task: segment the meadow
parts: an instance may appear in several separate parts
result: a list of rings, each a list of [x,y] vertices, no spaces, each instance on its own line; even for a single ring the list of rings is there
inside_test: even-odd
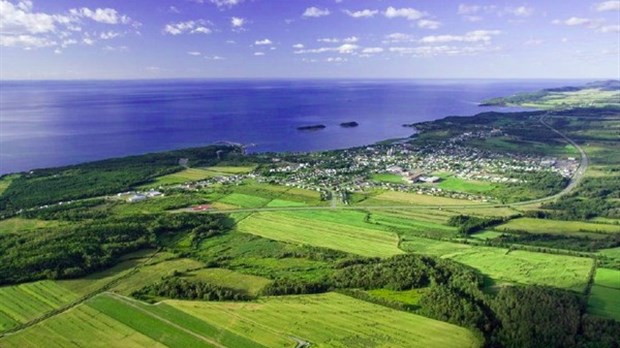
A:
[[[17,217],[7,219],[3,220],[0,220],[0,234],[11,233],[16,233],[36,230],[41,229],[48,227],[56,227],[62,224],[66,224],[66,222],[55,221],[51,220],[28,219]]]
[[[201,280],[214,285],[236,289],[243,290],[252,295],[258,295],[263,288],[271,282],[268,278],[261,277],[240,273],[226,269],[218,268],[206,268],[182,274],[184,278]]]
[[[567,235],[582,236],[587,236],[593,238],[602,238],[611,233],[620,233],[620,226],[598,223],[593,223],[578,221],[565,221],[544,219],[526,218],[513,219],[504,224],[495,227],[495,230],[508,232],[513,231],[524,231],[530,233],[541,233]]]
[[[352,223],[349,215],[327,212],[305,212],[301,213],[293,212],[262,212],[254,214],[238,223],[237,228],[240,232],[258,235],[266,238],[301,244],[306,244],[338,250],[366,256],[389,256],[402,253],[398,246],[398,236],[394,233],[373,229],[371,225],[365,226],[363,220]]]
[[[360,205],[365,206],[397,205],[419,205],[430,206],[434,205],[441,206],[448,206],[452,205],[457,206],[475,204],[480,202],[442,197],[395,191],[386,191],[363,201]]]
[[[392,183],[399,184],[404,184],[405,182],[402,177],[403,176],[394,174],[386,173],[381,173],[379,174],[373,174],[371,177],[372,180],[378,182]]]
[[[430,347],[477,347],[480,343],[468,330],[446,323],[354,299],[347,296],[334,293],[327,294],[277,297],[264,298],[252,303],[228,303],[169,301],[165,303],[181,310],[216,326],[220,326],[269,347],[293,347],[297,340],[310,342],[312,347],[346,347],[365,346],[388,347],[421,346]]]
[[[590,296],[588,302],[588,311],[594,314],[614,319],[620,321],[620,270],[597,268],[593,285],[591,289]]]
[[[452,176],[444,176],[443,178],[436,186],[442,189],[449,191],[463,192],[466,193],[481,194],[489,192],[493,190],[499,186],[492,183],[480,181],[471,180],[467,180],[459,178]]]

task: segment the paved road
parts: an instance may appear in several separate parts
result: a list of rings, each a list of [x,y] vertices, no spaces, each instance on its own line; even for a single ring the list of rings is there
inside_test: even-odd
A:
[[[547,123],[544,119],[551,114],[548,113],[540,117],[539,122],[561,137],[567,142],[575,147],[579,152],[581,156],[581,162],[567,186],[559,193],[549,196],[537,199],[508,204],[488,203],[478,203],[447,205],[418,205],[414,204],[406,205],[387,205],[353,206],[319,206],[297,207],[275,207],[245,208],[210,211],[204,211],[200,213],[241,213],[246,212],[250,213],[261,212],[286,211],[309,211],[332,210],[372,210],[413,209],[444,208],[448,209],[469,208],[512,207],[516,207],[542,203],[551,201],[568,194],[574,190],[581,181],[589,165],[589,159],[585,151],[574,141]],[[196,212],[189,208],[178,210],[185,212]]]

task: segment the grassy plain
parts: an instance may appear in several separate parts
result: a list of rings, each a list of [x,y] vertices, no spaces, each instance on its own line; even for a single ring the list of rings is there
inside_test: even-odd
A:
[[[180,184],[188,182],[197,181],[209,178],[213,176],[213,173],[207,170],[203,169],[192,168],[188,168],[181,171],[171,174],[162,176],[155,179],[154,182],[148,184],[143,186],[152,186],[167,185]]]
[[[190,272],[184,275],[185,278],[198,279],[214,285],[243,290],[252,295],[258,295],[262,289],[272,281],[268,279],[261,277],[239,273],[231,270],[219,268],[208,268]]]
[[[595,277],[588,302],[588,310],[592,313],[598,315],[615,319],[620,321],[620,270],[598,268],[596,271]]]
[[[377,205],[435,205],[442,206],[457,205],[457,206],[475,204],[481,202],[442,197],[395,191],[386,191],[363,201],[360,205],[368,205],[370,206]]]
[[[468,330],[453,325],[412,314],[365,302],[335,293],[265,298],[253,303],[230,303],[167,301],[165,303],[182,310],[213,325],[224,327],[238,334],[269,347],[293,347],[295,343],[294,338],[310,342],[311,347],[403,347],[407,346],[432,347],[477,347],[480,343]]]
[[[34,319],[46,313],[69,303],[79,297],[76,294],[68,291],[51,280],[42,281],[12,286],[8,286],[0,287],[0,331],[10,328],[20,323],[24,323]]]
[[[529,233],[541,233],[566,235],[587,236],[597,238],[604,238],[606,234],[615,233],[620,233],[620,226],[596,223],[591,223],[579,221],[565,221],[544,219],[526,218],[517,218],[494,228],[499,231],[525,231]]]
[[[408,305],[416,306],[419,302],[423,295],[428,291],[425,287],[420,289],[414,289],[402,291],[398,291],[386,289],[380,289],[370,290],[366,292],[374,297],[386,300],[391,301],[402,303]]]
[[[264,212],[254,214],[243,220],[237,225],[237,229],[242,232],[249,233],[272,239],[301,244],[305,244],[334,249],[366,256],[389,256],[402,253],[398,246],[398,238],[396,234],[381,230],[373,229],[371,224],[366,224],[362,221],[356,222],[346,221],[351,215],[327,212]]]
[[[245,208],[255,208],[262,207],[268,204],[270,200],[269,198],[265,198],[258,196],[239,193],[232,193],[217,201],[219,202],[231,205],[233,205]]]
[[[452,176],[448,176],[443,178],[436,186],[444,190],[460,192],[478,194],[482,193],[486,193],[495,189],[498,185],[492,183],[480,181],[471,180],[467,180],[459,178]]]
[[[2,234],[9,233],[28,232],[48,227],[56,227],[62,224],[67,224],[63,222],[50,220],[28,219],[17,217],[7,219],[3,220],[0,220],[0,235]]]
[[[371,177],[372,180],[378,182],[392,183],[399,184],[403,184],[405,183],[402,176],[394,174],[386,173],[382,173],[378,174],[373,174]]]

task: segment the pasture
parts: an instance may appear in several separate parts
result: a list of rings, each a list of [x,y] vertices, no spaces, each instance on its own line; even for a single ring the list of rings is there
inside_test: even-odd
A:
[[[479,194],[488,193],[494,189],[499,185],[491,183],[480,181],[471,180],[467,180],[459,178],[452,176],[445,176],[436,186],[444,190],[451,191],[467,193]]]
[[[371,176],[371,180],[378,182],[392,183],[399,184],[404,184],[405,182],[402,176],[400,175],[393,174],[387,173],[380,173],[378,174],[374,174]]]
[[[18,324],[27,322],[41,316],[46,313],[65,305],[77,299],[77,295],[63,288],[52,281],[47,280],[31,283],[27,283],[19,285],[0,287],[0,332],[8,329]]]
[[[272,282],[269,279],[261,277],[239,273],[231,270],[219,268],[207,268],[186,273],[182,276],[185,278],[201,280],[214,285],[243,290],[252,295],[256,295],[267,285]]]
[[[614,319],[620,321],[620,270],[598,268],[596,271],[595,277],[588,302],[588,311],[593,314]]]
[[[165,301],[165,303],[205,321],[214,326],[224,327],[233,332],[268,347],[294,347],[297,340],[309,341],[312,347],[403,347],[407,346],[432,347],[476,347],[480,344],[473,334],[466,329],[446,323],[358,300],[336,293],[327,294],[277,297],[266,298],[250,303],[228,303],[173,301]]]
[[[396,191],[386,191],[363,201],[360,205],[365,206],[397,205],[421,205],[430,206],[434,205],[441,206],[448,206],[453,205],[458,206],[476,204],[481,202],[442,197],[411,193]]]
[[[511,220],[504,224],[497,226],[494,230],[501,231],[524,231],[530,233],[541,233],[567,235],[582,236],[586,236],[594,238],[604,238],[606,234],[615,233],[620,233],[620,226],[616,225],[612,225],[577,221],[565,221],[544,219],[526,218],[519,218]]]
[[[66,222],[55,221],[51,220],[28,219],[17,217],[7,219],[3,220],[0,220],[0,234],[11,233],[28,232],[49,227],[56,227],[62,224],[66,224]]]
[[[213,176],[212,172],[204,169],[192,168],[188,168],[181,171],[156,178],[154,181],[143,186],[150,187],[163,185],[167,185],[182,184],[188,182],[198,181],[203,180],[209,178]]]
[[[232,193],[228,195],[221,198],[218,202],[230,205],[246,208],[257,208],[265,206],[269,203],[271,199],[258,196],[245,194],[241,193]]]
[[[355,220],[356,216],[334,212],[263,212],[254,214],[238,223],[237,228],[240,232],[254,234],[266,238],[299,244],[305,244],[339,250],[365,256],[389,256],[402,253],[398,246],[398,235],[389,232],[373,229],[371,224],[367,224],[362,220]]]

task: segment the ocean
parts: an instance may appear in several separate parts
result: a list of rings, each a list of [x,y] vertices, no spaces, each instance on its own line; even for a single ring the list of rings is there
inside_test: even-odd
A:
[[[401,124],[438,119],[447,116],[466,116],[489,110],[514,111],[519,109],[478,107],[478,103],[487,98],[511,95],[518,92],[568,85],[576,81],[539,80],[234,80],[135,80],[127,81],[0,81],[0,174],[71,164],[114,157],[205,145],[220,141],[253,144],[248,150],[254,152],[279,151],[309,151],[335,149],[371,144],[385,139],[409,137],[413,130]],[[323,124],[326,129],[310,132],[299,131],[296,127]],[[340,128],[340,122],[359,122],[356,128]]]

